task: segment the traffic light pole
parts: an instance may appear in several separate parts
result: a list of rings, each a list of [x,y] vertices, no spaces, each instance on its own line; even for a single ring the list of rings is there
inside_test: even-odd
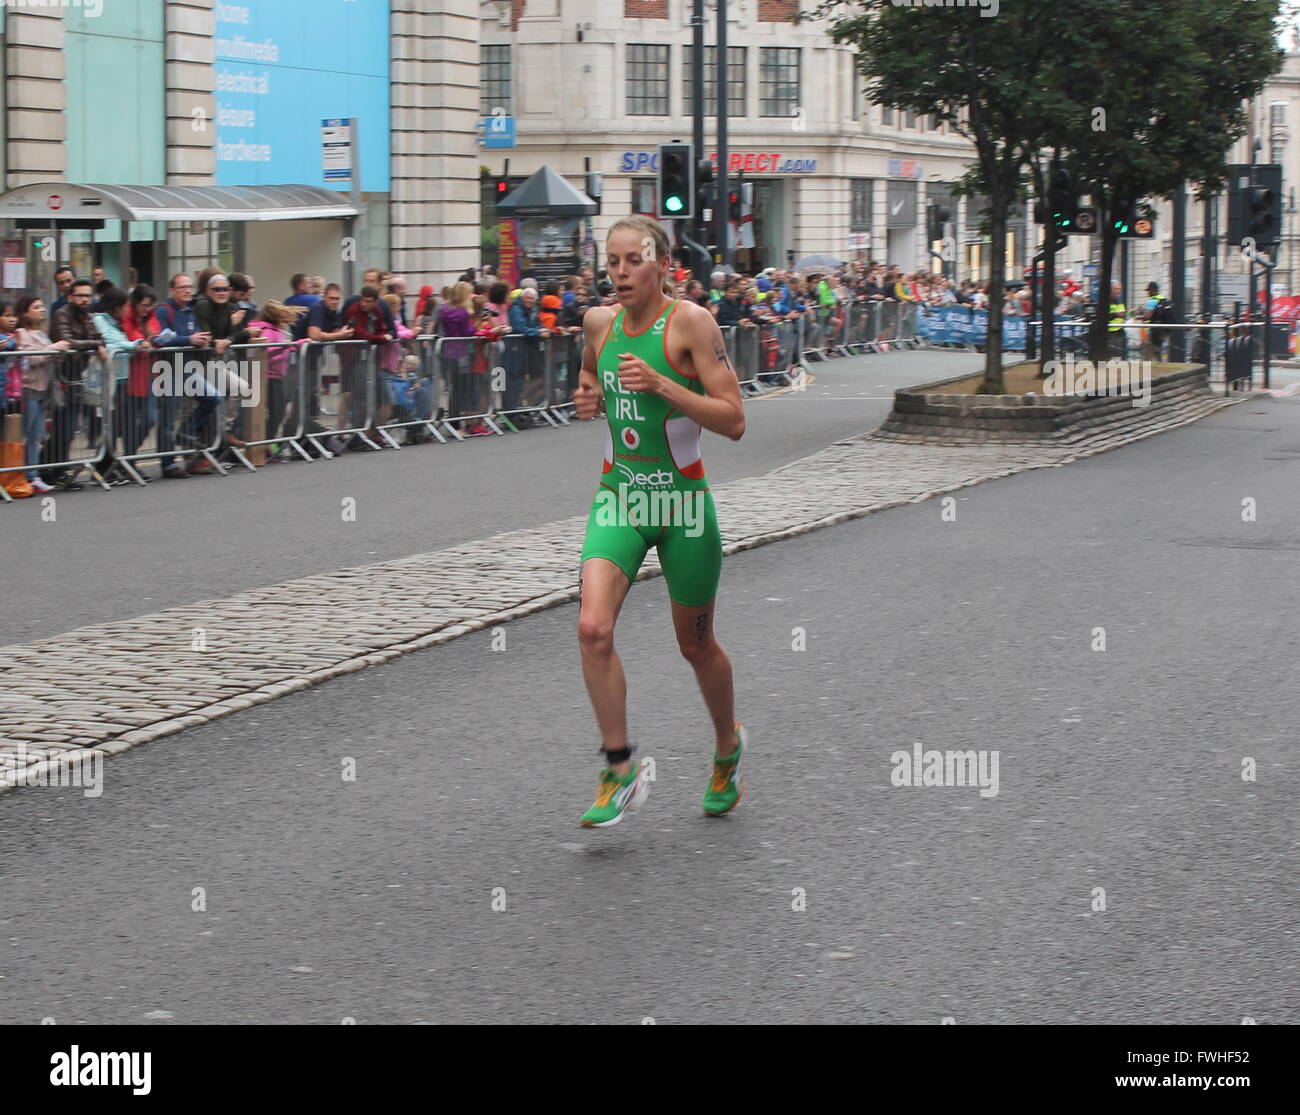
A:
[[[717,139],[716,202],[714,209],[716,227],[718,231],[717,241],[718,259],[721,264],[731,263],[731,255],[727,201],[729,195],[727,174],[728,146],[727,17],[727,0],[716,0],[717,10],[716,61],[715,71],[718,110],[716,128]]]
[[[1180,183],[1173,199],[1173,223],[1172,268],[1170,291],[1175,322],[1182,324],[1188,321],[1186,297],[1186,248],[1187,192],[1186,183]],[[1185,357],[1186,331],[1181,329],[1170,330],[1169,356],[1170,362],[1182,362]]]
[[[703,0],[693,0],[692,32],[693,36],[692,63],[693,138],[695,150],[694,155],[697,160],[704,159],[705,130],[704,125],[704,53],[705,5]],[[708,287],[710,268],[706,250],[701,245],[707,242],[707,228],[703,212],[699,207],[702,191],[697,190],[696,204],[697,208],[695,220],[691,224],[686,242],[695,246],[692,263],[693,277]]]

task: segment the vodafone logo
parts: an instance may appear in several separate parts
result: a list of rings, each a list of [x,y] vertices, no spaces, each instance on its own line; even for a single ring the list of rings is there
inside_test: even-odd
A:
[[[60,195],[54,194],[56,195],[50,195],[47,202],[49,208],[54,211],[60,210],[63,206],[63,200]]]
[[[626,427],[622,432],[620,436],[623,443],[626,448],[634,450],[640,447],[640,437],[638,432],[630,427]]]

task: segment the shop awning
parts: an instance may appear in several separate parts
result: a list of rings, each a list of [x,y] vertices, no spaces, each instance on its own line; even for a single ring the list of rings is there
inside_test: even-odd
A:
[[[347,195],[320,187],[301,185],[284,185],[252,187],[134,186],[46,182],[23,185],[0,195],[0,219],[47,221],[52,226],[60,221],[121,220],[140,222],[253,222],[316,219],[345,219],[360,214]]]

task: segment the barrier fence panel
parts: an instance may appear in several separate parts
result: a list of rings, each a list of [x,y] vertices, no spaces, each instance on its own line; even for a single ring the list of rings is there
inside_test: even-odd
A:
[[[897,338],[901,346],[908,349],[919,347],[917,327],[919,305],[915,302],[899,304],[898,309],[898,321]]]
[[[579,329],[575,331],[557,331],[547,340],[546,353],[548,376],[546,397],[549,401],[543,416],[554,425],[568,424],[568,417],[563,408],[570,407],[572,397],[578,386],[582,359],[585,348],[585,335]]]
[[[151,436],[144,438],[135,433],[119,459],[126,477],[140,484],[146,482],[135,466],[147,461],[157,461],[164,470],[179,469],[182,461],[203,456],[220,448],[219,432],[213,419],[221,398],[208,373],[210,361],[216,358],[215,351],[177,345],[156,347],[145,353],[126,356],[131,365],[128,389],[128,401],[146,393],[149,400],[146,421]],[[213,471],[213,463],[206,462],[198,471]]]
[[[878,302],[852,301],[845,308],[845,346],[851,354],[856,355],[873,348],[879,329],[880,311]]]
[[[550,330],[541,330],[538,336],[507,334],[501,338],[504,348],[500,373],[496,378],[503,382],[495,412],[513,431],[522,426],[555,425],[556,421],[546,413],[553,388],[553,367],[550,346],[546,343],[550,338]]]
[[[376,346],[366,340],[314,342],[306,346],[304,371],[306,393],[305,414],[306,426],[301,444],[312,447],[320,457],[329,458],[347,449],[346,436],[353,435],[356,444],[373,449],[380,448],[368,435],[376,412],[377,386]]]
[[[122,397],[116,390],[120,367],[123,383],[127,377],[127,353],[105,364],[96,353],[69,352],[63,349],[15,350],[0,353],[0,382],[3,386],[4,414],[0,442],[0,500],[12,502],[13,494],[31,495],[28,477],[52,487],[75,483],[77,475],[84,470],[102,487],[109,487],[106,476],[112,456],[114,409]]]
[[[880,309],[878,329],[875,341],[878,351],[890,351],[893,347],[897,336],[898,324],[898,310],[899,304],[895,301],[886,300],[878,304]]]
[[[373,421],[378,434],[389,447],[399,449],[403,446],[394,436],[394,431],[405,431],[405,444],[412,445],[435,440],[445,445],[446,439],[436,425],[442,394],[437,352],[429,347],[437,338],[418,337],[403,341],[393,341],[376,347],[376,410]]]
[[[494,391],[505,383],[504,342],[488,337],[467,338],[421,337],[422,359],[432,386],[429,400],[437,418],[455,440],[486,433],[502,435],[503,431],[494,419]]]

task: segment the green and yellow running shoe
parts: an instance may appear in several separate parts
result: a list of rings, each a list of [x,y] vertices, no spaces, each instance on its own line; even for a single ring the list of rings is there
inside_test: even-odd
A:
[[[637,761],[625,776],[616,775],[609,767],[601,771],[600,791],[594,804],[580,818],[581,827],[607,827],[617,824],[628,810],[636,808],[648,798],[648,777],[641,763]]]
[[[714,816],[721,816],[734,809],[741,799],[744,787],[741,772],[742,755],[747,737],[743,725],[736,723],[735,728],[738,749],[724,759],[720,759],[715,755],[710,785],[704,796],[703,807],[705,813]]]

